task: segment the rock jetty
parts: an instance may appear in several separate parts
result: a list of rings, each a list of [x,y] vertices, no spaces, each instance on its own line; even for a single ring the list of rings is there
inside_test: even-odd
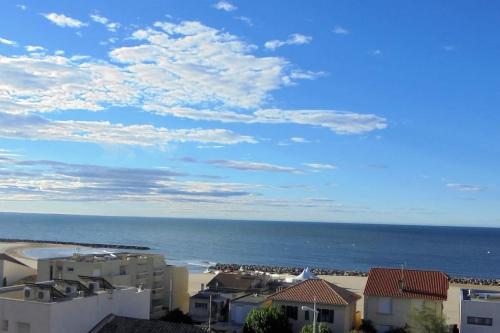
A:
[[[226,264],[218,263],[208,268],[210,269],[208,270],[230,272],[240,271],[247,272],[260,272],[272,274],[283,274],[298,275],[303,271],[304,267],[271,266],[265,265]],[[449,279],[450,283],[459,284],[481,285],[500,286],[500,279],[487,279],[466,277],[450,276]],[[310,268],[311,272],[316,275],[350,276],[360,276],[364,277],[368,276],[368,272],[334,269],[314,268]]]
[[[83,246],[93,248],[104,248],[115,249],[136,250],[150,250],[150,248],[145,246],[128,245],[112,244],[90,243],[76,242],[58,241],[46,240],[42,240],[22,239],[0,238],[0,242],[6,242],[10,243],[19,242],[33,243],[50,244],[57,244],[68,245]]]

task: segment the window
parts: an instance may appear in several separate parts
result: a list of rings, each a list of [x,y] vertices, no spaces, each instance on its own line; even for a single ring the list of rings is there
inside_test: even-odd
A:
[[[75,269],[71,267],[67,267],[67,271],[69,272],[73,272],[74,270]]]
[[[298,307],[296,306],[282,306],[282,310],[290,320],[291,319],[297,320],[298,318]]]
[[[378,313],[383,314],[392,314],[392,299],[387,297],[380,297],[378,300]]]
[[[491,318],[480,317],[468,316],[467,319],[467,324],[472,325],[491,326],[492,326],[493,322],[493,319]]]
[[[318,309],[318,316],[317,321],[320,322],[333,323],[334,321],[334,310],[328,309]]]
[[[195,308],[198,309],[208,309],[208,304],[206,303],[200,303],[196,302],[195,304]]]
[[[8,320],[2,320],[1,323],[1,330],[4,331],[8,331],[9,327],[9,323]]]
[[[311,320],[309,318],[309,311],[306,310],[304,314],[304,319],[307,321]]]
[[[127,266],[124,265],[120,266],[120,273],[118,274],[122,275],[126,275],[127,274],[126,271],[126,267]]]

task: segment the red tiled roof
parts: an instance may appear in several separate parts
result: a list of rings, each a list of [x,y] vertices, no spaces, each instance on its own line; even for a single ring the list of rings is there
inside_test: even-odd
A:
[[[369,273],[367,283],[363,295],[374,296],[421,299],[432,300],[446,300],[449,283],[448,277],[445,273],[436,271],[408,270],[380,268],[372,268]],[[400,289],[400,284],[401,278],[403,281],[403,290]]]
[[[315,299],[317,303],[323,304],[346,305],[354,302],[361,297],[345,289],[321,279],[309,279],[275,293],[267,298],[268,300],[275,301],[301,302],[304,303],[313,303]]]

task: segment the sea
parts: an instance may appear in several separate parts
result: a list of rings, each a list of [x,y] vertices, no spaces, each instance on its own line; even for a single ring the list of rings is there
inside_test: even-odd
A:
[[[402,267],[420,269],[441,270],[451,275],[482,278],[500,278],[500,228],[455,227],[372,224],[267,221],[126,217],[35,214],[0,213],[0,238],[13,238],[149,246],[152,252],[164,254],[169,264],[186,265],[192,272],[200,272],[217,262],[228,263],[320,268],[367,271],[372,267]],[[63,250],[59,248],[37,248],[26,250],[25,254],[37,258],[68,255],[74,252],[90,253],[108,250],[77,247]]]

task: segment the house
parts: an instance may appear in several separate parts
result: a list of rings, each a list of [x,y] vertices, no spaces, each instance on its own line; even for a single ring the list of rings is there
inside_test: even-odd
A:
[[[269,276],[263,275],[254,275],[239,273],[221,273],[217,274],[214,278],[207,283],[206,287],[202,286],[201,290],[195,295],[190,298],[189,314],[195,322],[207,322],[210,316],[213,321],[225,322],[229,320],[229,312],[230,302],[233,300],[249,294],[260,293],[268,289],[271,282]],[[211,306],[211,312],[209,309]]]
[[[404,327],[407,323],[411,327],[411,313],[423,306],[433,309],[437,316],[442,316],[443,310],[443,301],[447,300],[447,295],[449,284],[448,276],[444,273],[436,271],[382,268],[372,268],[369,272],[367,283],[364,292],[364,318],[372,321],[378,332],[383,333],[392,328]]]
[[[12,285],[18,281],[37,274],[36,270],[32,268],[12,257],[4,253],[0,253],[0,286],[8,286]]]
[[[46,281],[56,278],[63,279],[78,280],[80,275],[89,276],[104,277],[114,285],[140,287],[151,290],[151,301],[150,310],[152,319],[162,317],[168,310],[179,309],[187,313],[189,305],[188,282],[188,273],[186,268],[167,265],[163,255],[146,253],[114,253],[92,254],[75,254],[69,257],[42,259],[38,260],[38,281]]]
[[[317,315],[317,322],[326,324],[333,332],[344,333],[352,330],[355,322],[356,303],[360,296],[336,285],[321,279],[309,279],[284,289],[273,294],[267,298],[272,304],[281,307],[288,317],[293,327],[293,332],[299,333],[303,326],[313,323],[313,314],[311,311],[302,309],[303,305],[312,309],[316,303]]]
[[[230,303],[229,314],[229,319],[232,326],[237,327],[242,327],[248,314],[254,309],[262,306],[270,295],[267,291],[263,293],[258,293],[246,294],[237,298],[233,299]]]
[[[18,333],[86,333],[110,314],[142,319],[149,319],[150,290],[131,287],[115,287],[103,278],[87,277],[82,277],[81,281],[54,279],[56,280],[0,288],[0,331]]]
[[[466,289],[462,289],[460,295],[460,333],[493,333],[500,332],[500,291],[474,290]]]

